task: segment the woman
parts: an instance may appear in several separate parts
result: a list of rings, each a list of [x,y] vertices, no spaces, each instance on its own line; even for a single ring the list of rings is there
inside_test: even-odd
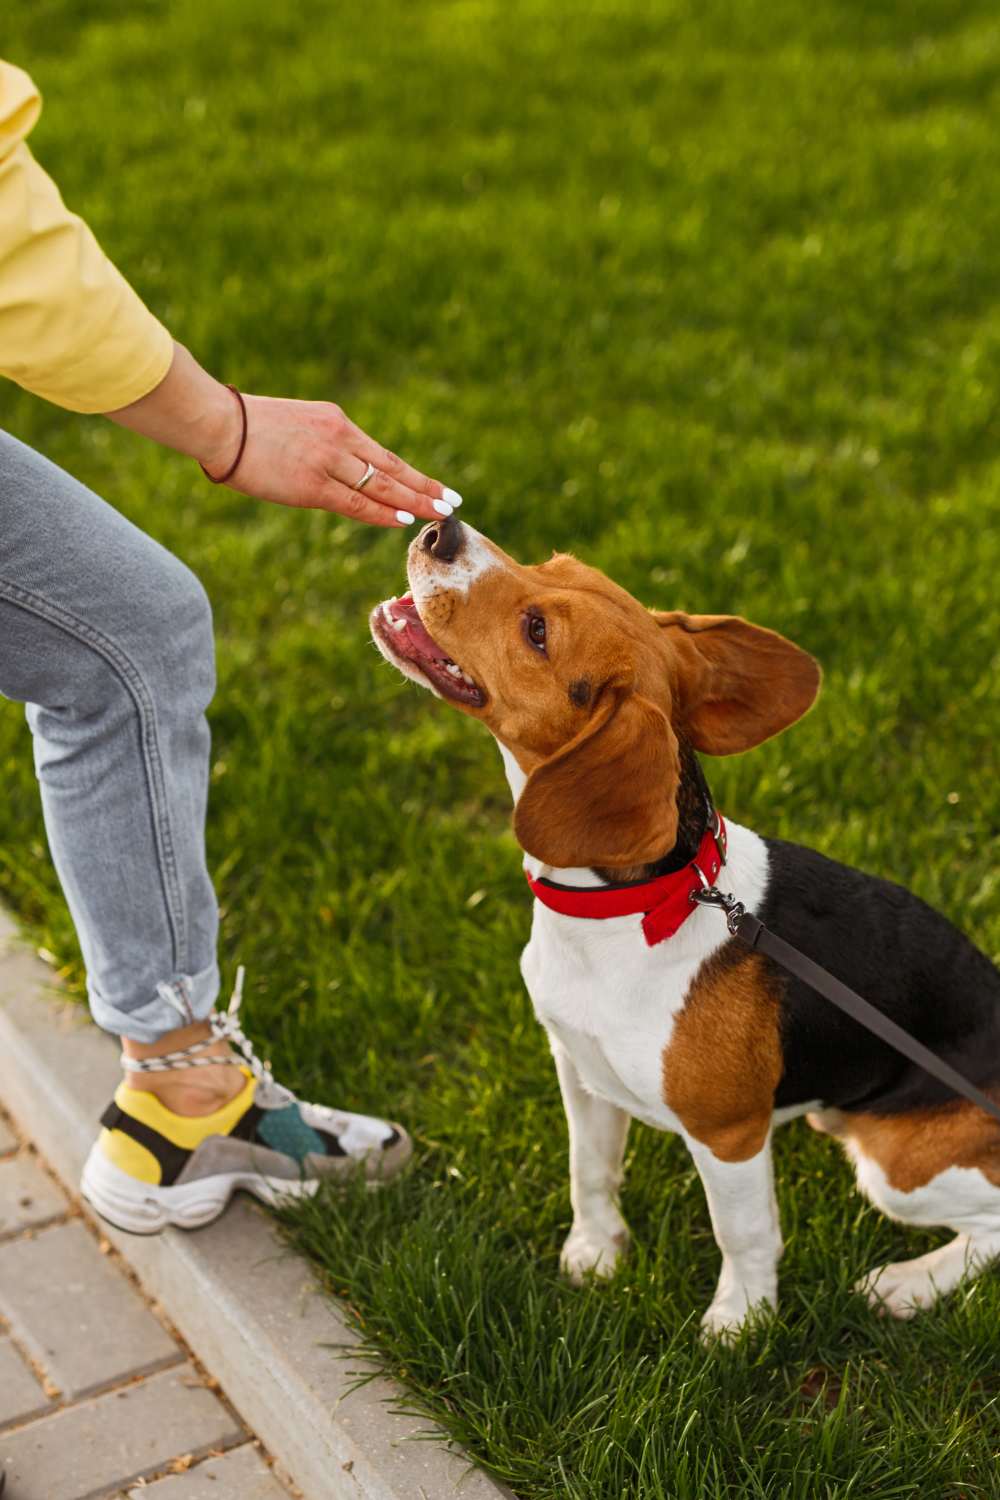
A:
[[[274,1082],[238,1028],[238,1006],[218,1015],[217,904],[203,854],[210,737],[204,714],[215,687],[210,605],[196,577],[177,559],[48,460],[0,431],[0,695],[26,703],[50,849],[81,942],[93,1018],[121,1038],[124,1076],[84,1170],[83,1192],[102,1214],[121,1228],[153,1233],[169,1222],[192,1228],[221,1214],[235,1186],[247,1187],[266,1200],[357,1168],[384,1178],[402,1166],[411,1151],[406,1132],[386,1121],[308,1105]],[[24,143],[42,107],[37,90],[24,71],[0,61],[0,373],[60,407],[106,416],[198,461],[209,479],[267,501],[336,511],[368,524],[399,527],[452,512],[462,499],[379,446],[333,405],[244,395],[211,377],[151,314],[61,198]]]

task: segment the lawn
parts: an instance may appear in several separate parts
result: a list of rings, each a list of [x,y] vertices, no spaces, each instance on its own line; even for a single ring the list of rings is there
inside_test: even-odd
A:
[[[526,562],[570,548],[658,607],[741,613],[786,632],[822,659],[826,690],[815,713],[774,744],[706,769],[729,816],[910,884],[1000,956],[998,741],[1000,737],[1000,466],[995,419],[1000,353],[1000,18],[986,1],[664,0],[370,0],[363,6],[233,0],[138,0],[130,6],[37,0],[5,16],[5,55],[31,68],[48,99],[35,150],[153,307],[220,377],[256,391],[338,399],[366,429],[466,495],[465,516]],[[367,607],[401,587],[404,537],[259,504],[205,485],[194,466],[102,422],[62,413],[6,387],[3,423],[84,479],[196,568],[216,605],[219,653],[209,842],[222,907],[225,974],[248,965],[247,1019],[283,1079],[309,1097],[395,1114],[415,1130],[419,1158],[406,1180],[381,1194],[323,1198],[291,1226],[420,1408],[435,1415],[524,1500],[1000,1497],[1000,1273],[907,1326],[881,1323],[849,1289],[861,1272],[936,1244],[865,1207],[835,1146],[797,1122],[777,1138],[779,1193],[786,1240],[780,1317],[730,1351],[703,1350],[696,1330],[718,1263],[700,1186],[679,1142],[634,1126],[624,1204],[636,1250],[611,1285],[577,1292],[560,1282],[556,1257],[569,1222],[565,1130],[552,1067],[517,971],[530,915],[498,756],[487,734],[396,677],[367,643]],[[20,709],[0,712],[0,888],[81,993],[80,959],[48,860]]]

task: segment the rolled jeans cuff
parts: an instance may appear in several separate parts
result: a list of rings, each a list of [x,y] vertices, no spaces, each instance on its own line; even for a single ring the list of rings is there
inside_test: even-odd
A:
[[[144,1003],[127,1009],[109,1004],[92,983],[88,983],[88,994],[91,1011],[96,1023],[104,1030],[140,1043],[157,1042],[162,1036],[187,1024],[206,1019],[215,1006],[221,983],[218,965],[214,962],[197,975],[176,975],[158,984],[156,996]]]

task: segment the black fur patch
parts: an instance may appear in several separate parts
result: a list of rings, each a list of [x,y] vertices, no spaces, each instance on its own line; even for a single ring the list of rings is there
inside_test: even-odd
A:
[[[838,863],[802,846],[769,839],[770,878],[763,906],[755,913],[767,926],[862,995],[981,1088],[1000,1083],[1000,972],[978,948],[945,918],[905,888]],[[828,1106],[890,1116],[955,1100],[952,1091],[892,1049],[807,986],[775,965],[774,973],[782,999],[782,1040],[785,1068],[774,1102],[777,1108],[818,1100]]]
[[[569,696],[574,705],[581,708],[586,706],[590,700],[592,693],[591,683],[588,679],[584,678],[571,682],[569,690]]]

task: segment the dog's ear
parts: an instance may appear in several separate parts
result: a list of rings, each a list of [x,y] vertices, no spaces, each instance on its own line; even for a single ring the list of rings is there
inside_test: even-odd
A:
[[[558,868],[581,866],[618,867],[637,865],[660,857],[675,843],[677,826],[676,794],[679,772],[678,743],[666,715],[646,697],[608,687],[602,695],[588,724],[571,740],[531,772],[515,807],[514,831],[522,848],[545,863]]]
[[[717,756],[749,750],[794,723],[813,705],[819,690],[821,675],[819,665],[809,654],[775,632],[733,616],[691,616],[678,611],[655,614],[671,649],[676,726],[697,750]]]

